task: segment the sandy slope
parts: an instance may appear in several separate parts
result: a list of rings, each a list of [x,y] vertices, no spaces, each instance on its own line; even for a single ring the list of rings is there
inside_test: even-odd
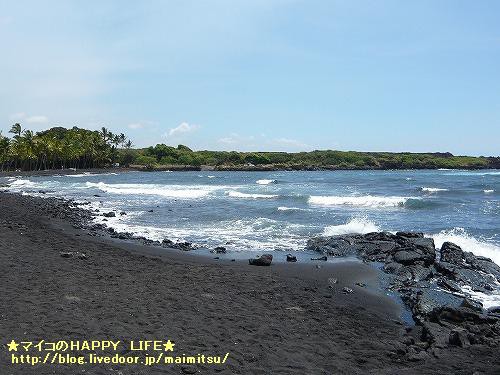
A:
[[[163,374],[202,373],[241,374],[438,373],[471,374],[476,370],[480,373],[499,373],[500,359],[494,349],[478,347],[448,349],[439,358],[429,357],[425,361],[411,362],[399,351],[405,330],[397,320],[398,308],[389,298],[371,293],[362,288],[355,286],[355,282],[376,283],[376,271],[362,263],[344,263],[316,268],[314,264],[277,264],[267,268],[252,267],[242,262],[222,262],[165,250],[157,250],[133,244],[123,244],[100,238],[88,237],[85,231],[73,229],[68,223],[52,217],[59,210],[36,198],[0,193],[0,333],[2,348],[0,352],[0,374]],[[35,367],[12,365],[5,345],[12,340],[73,340],[112,339],[116,340],[171,339],[176,343],[174,354],[230,354],[226,365],[218,367],[87,365],[81,367],[41,365]],[[60,252],[78,252],[86,253],[87,259],[62,258]],[[342,294],[344,285],[355,290],[352,294]],[[330,288],[328,282],[332,276],[340,282]]]

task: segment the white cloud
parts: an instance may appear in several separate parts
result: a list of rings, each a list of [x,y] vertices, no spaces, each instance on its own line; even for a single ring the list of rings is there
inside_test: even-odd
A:
[[[143,123],[132,123],[128,125],[128,128],[133,129],[141,129],[145,126],[144,125]]]
[[[33,115],[35,116],[30,116],[25,119],[26,122],[34,124],[43,124],[48,123],[48,119],[46,116],[40,115]]]
[[[194,124],[190,124],[186,122],[182,122],[178,127],[172,128],[167,132],[163,135],[166,137],[175,137],[179,136],[196,131],[201,126]]]
[[[22,122],[24,122],[32,124],[43,124],[48,123],[49,120],[48,120],[47,116],[41,115],[27,115],[27,114],[23,112],[18,112],[20,113],[15,113],[10,115],[9,117],[11,121]]]

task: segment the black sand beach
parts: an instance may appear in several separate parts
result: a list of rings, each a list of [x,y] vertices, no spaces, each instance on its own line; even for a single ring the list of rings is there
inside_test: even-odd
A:
[[[376,286],[377,271],[366,264],[354,262],[331,264],[274,264],[270,267],[251,267],[248,263],[224,261],[130,243],[113,241],[103,237],[90,237],[87,230],[72,228],[73,211],[61,202],[0,192],[0,335],[2,339],[0,374],[181,374],[185,373],[260,374],[500,374],[500,357],[496,348],[480,345],[447,348],[434,355],[407,345],[412,339],[399,318],[400,307],[388,297],[357,286],[357,282]],[[174,354],[230,355],[224,365],[179,365],[133,366],[108,364],[92,365],[13,365],[6,345],[11,341],[102,340],[172,340],[175,344]],[[343,287],[353,288],[353,293],[344,294]],[[337,284],[328,283],[329,278],[339,279]],[[70,251],[74,256],[62,257]]]

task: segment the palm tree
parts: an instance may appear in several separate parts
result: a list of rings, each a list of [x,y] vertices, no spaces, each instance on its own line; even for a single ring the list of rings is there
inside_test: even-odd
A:
[[[15,123],[12,127],[9,133],[12,133],[18,136],[19,137],[21,136],[22,130],[21,125],[19,123]]]
[[[111,140],[111,142],[116,148],[121,142],[121,140],[120,135],[114,135],[113,133],[113,136]]]
[[[121,132],[118,136],[119,144],[123,147],[127,139],[125,135],[122,133]]]
[[[1,168],[0,170],[3,171],[5,167],[5,163],[8,161],[9,145],[9,140],[8,138],[3,136],[1,130],[0,133],[0,162]]]
[[[107,128],[103,127],[101,129],[101,134],[102,138],[105,143],[109,140],[112,134],[111,133]]]
[[[92,131],[75,127],[68,129],[61,127],[56,127],[36,133],[30,130],[23,130],[20,124],[15,123],[9,132],[14,134],[13,138],[9,139],[0,134],[0,165],[2,169],[21,168],[26,170],[73,167],[77,168],[96,167],[102,167],[118,160],[118,146],[122,145],[131,148],[133,144],[122,134],[115,135],[104,127],[99,131]]]
[[[32,130],[26,130],[23,132],[23,136],[21,140],[22,149],[25,162],[24,169],[32,170],[32,163],[35,158],[36,160],[35,147],[35,143],[34,134]]]

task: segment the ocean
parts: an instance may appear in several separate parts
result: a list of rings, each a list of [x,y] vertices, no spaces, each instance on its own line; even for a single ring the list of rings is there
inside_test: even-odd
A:
[[[103,222],[119,231],[127,231],[156,240],[189,241],[201,247],[225,246],[229,252],[265,251],[302,252],[308,239],[314,236],[403,230],[420,231],[433,238],[438,248],[444,241],[451,241],[474,254],[489,257],[500,265],[500,171],[496,170],[403,170],[399,171],[299,171],[259,172],[136,172],[96,174],[86,173],[67,175],[63,171],[58,175],[34,177],[5,177],[0,180],[9,190],[44,197],[54,196],[92,202],[90,207],[101,212],[114,211],[118,214],[113,218],[96,217],[96,222]]]

